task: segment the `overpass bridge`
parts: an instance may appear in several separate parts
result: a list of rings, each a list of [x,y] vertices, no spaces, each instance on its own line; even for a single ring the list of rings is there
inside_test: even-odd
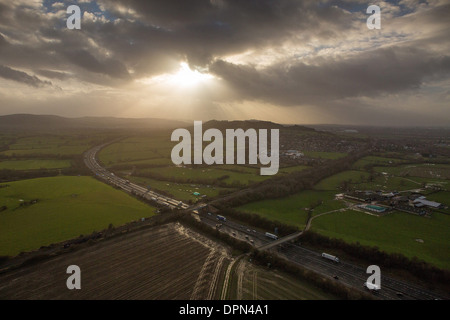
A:
[[[282,238],[280,238],[267,244],[261,246],[257,248],[258,250],[262,251],[267,250],[284,243],[290,241],[294,240],[301,236],[303,233],[303,231],[300,231],[289,235]]]

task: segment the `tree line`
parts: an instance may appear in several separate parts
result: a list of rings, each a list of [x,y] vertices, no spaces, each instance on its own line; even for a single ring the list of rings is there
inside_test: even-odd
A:
[[[231,217],[234,219],[251,226],[257,227],[261,229],[269,231],[274,232],[275,228],[278,230],[278,236],[284,236],[300,231],[296,226],[288,225],[284,223],[278,221],[270,220],[259,215],[250,213],[246,213],[232,208],[225,208],[221,210],[221,214],[227,217]]]
[[[234,207],[261,200],[282,198],[302,191],[312,189],[315,184],[324,179],[338,173],[349,169],[354,162],[368,154],[368,150],[363,150],[349,155],[343,158],[330,161],[320,167],[316,167],[308,170],[298,172],[294,172],[288,175],[276,177],[260,182],[249,188],[235,192],[219,199],[213,201],[211,204],[220,208]]]
[[[136,176],[162,181],[175,183],[186,184],[193,184],[210,185],[218,187],[227,188],[238,188],[238,189],[246,187],[248,185],[238,181],[234,180],[233,182],[229,183],[224,181],[230,177],[229,175],[224,175],[217,178],[202,178],[198,177],[194,178],[170,177],[155,173],[149,172],[144,172],[137,170],[133,175]]]

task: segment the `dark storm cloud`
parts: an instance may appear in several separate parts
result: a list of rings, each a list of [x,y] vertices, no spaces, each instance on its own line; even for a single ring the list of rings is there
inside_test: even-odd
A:
[[[21,71],[15,70],[6,66],[0,65],[0,77],[18,82],[37,88],[45,86],[51,86],[52,84],[51,82],[47,81],[40,80],[38,77],[34,76],[30,76],[30,75],[26,73]]]
[[[91,72],[105,74],[109,75],[116,78],[127,78],[129,74],[125,66],[119,61],[115,59],[106,59],[101,62],[90,53],[86,50],[77,50],[73,51],[66,51],[62,54],[72,63]]]
[[[152,26],[138,27],[130,27],[130,35],[135,36],[136,40],[145,40],[152,41],[153,37],[157,38],[166,49],[186,56],[192,64],[206,64],[216,57],[240,52],[244,50],[257,48],[278,44],[294,35],[303,37],[305,41],[313,35],[317,37],[319,29],[324,29],[319,36],[330,38],[350,27],[351,19],[341,10],[335,7],[318,6],[316,1],[268,0],[242,0],[214,1],[207,0],[185,1],[171,0],[167,1],[140,0],[128,1],[117,0],[100,2],[119,17],[126,19],[130,13],[124,13],[120,10],[125,6],[133,8],[138,18]],[[152,36],[146,37],[147,31]]]
[[[285,105],[297,105],[303,103],[310,103],[319,102],[330,99],[342,99],[351,97],[366,96],[370,97],[382,94],[395,93],[410,89],[418,89],[428,77],[441,77],[450,74],[450,56],[436,57],[428,56],[427,52],[423,50],[409,47],[397,48],[379,49],[372,52],[366,52],[346,60],[327,60],[318,65],[310,65],[299,63],[289,67],[283,65],[271,66],[261,71],[249,66],[240,66],[217,60],[210,70],[225,80],[232,86],[242,99],[261,99]]]

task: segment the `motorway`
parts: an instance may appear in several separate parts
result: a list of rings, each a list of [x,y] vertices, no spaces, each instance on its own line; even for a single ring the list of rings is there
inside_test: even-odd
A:
[[[102,144],[104,145],[97,146],[91,149],[84,154],[84,161],[87,167],[100,179],[109,184],[120,188],[125,191],[142,197],[148,200],[156,202],[160,205],[165,206],[171,209],[179,208],[180,209],[185,209],[189,208],[189,205],[175,199],[162,195],[117,176],[103,168],[98,162],[96,156],[97,153],[108,144]]]
[[[364,290],[363,285],[370,275],[366,273],[366,269],[343,261],[336,263],[322,257],[320,253],[303,247],[297,244],[293,244],[291,240],[296,239],[301,233],[292,234],[277,240],[270,239],[265,235],[265,231],[260,230],[231,221],[218,221],[216,217],[209,213],[194,214],[201,221],[213,227],[220,225],[218,229],[229,234],[238,239],[248,242],[259,249],[268,250],[289,261],[311,270],[345,285],[358,290]],[[109,184],[116,186],[129,193],[140,195],[149,200],[155,201],[159,204],[174,209],[189,209],[191,213],[199,206],[191,206],[187,204],[155,192],[116,176],[99,165],[96,158],[97,153],[108,144],[104,144],[93,148],[85,153],[84,160],[87,166],[96,174],[98,178]],[[374,296],[381,299],[396,300],[434,300],[449,299],[447,295],[434,293],[427,289],[388,277],[381,275],[381,289]]]
[[[277,240],[273,240],[266,237],[264,231],[256,230],[249,227],[232,221],[228,219],[226,222],[218,221],[215,216],[206,214],[200,214],[199,219],[205,223],[213,227],[220,223],[219,231],[228,233],[238,239],[252,243],[256,248],[268,250],[272,248],[272,252],[280,256],[289,261],[311,270],[333,280],[358,290],[368,290],[362,286],[367,280],[370,275],[366,273],[366,269],[341,260],[338,264],[322,257],[321,253],[309,249],[285,240],[282,244],[276,245],[281,240],[290,239],[298,237],[298,233],[293,234]],[[377,292],[373,292],[375,298],[390,300],[434,300],[449,299],[442,294],[437,294],[419,286],[413,285],[382,275],[381,278],[381,290]]]
[[[333,277],[337,276],[338,280],[346,285],[356,288],[363,288],[363,285],[367,280],[370,275],[366,273],[366,269],[341,260],[338,264],[323,258],[320,253],[314,251],[295,244],[286,243],[277,248],[277,252],[289,260],[306,268],[311,269],[325,276]],[[383,269],[381,269],[381,290],[373,294],[380,299],[395,300],[438,300],[445,299],[443,295],[432,292],[427,289],[388,277],[383,275]]]

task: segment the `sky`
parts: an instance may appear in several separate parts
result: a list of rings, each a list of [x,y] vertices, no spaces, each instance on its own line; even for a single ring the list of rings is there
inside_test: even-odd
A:
[[[338,124],[392,126],[450,126],[450,0],[398,0],[394,1],[354,0],[102,0],[93,1],[0,0],[0,115],[21,113],[58,115],[70,117],[97,116],[161,118],[181,120],[236,120],[255,119],[294,124]],[[67,28],[67,8],[73,3],[82,9],[81,30]],[[370,15],[365,12],[371,4],[381,7],[381,29],[368,29],[366,22]]]

